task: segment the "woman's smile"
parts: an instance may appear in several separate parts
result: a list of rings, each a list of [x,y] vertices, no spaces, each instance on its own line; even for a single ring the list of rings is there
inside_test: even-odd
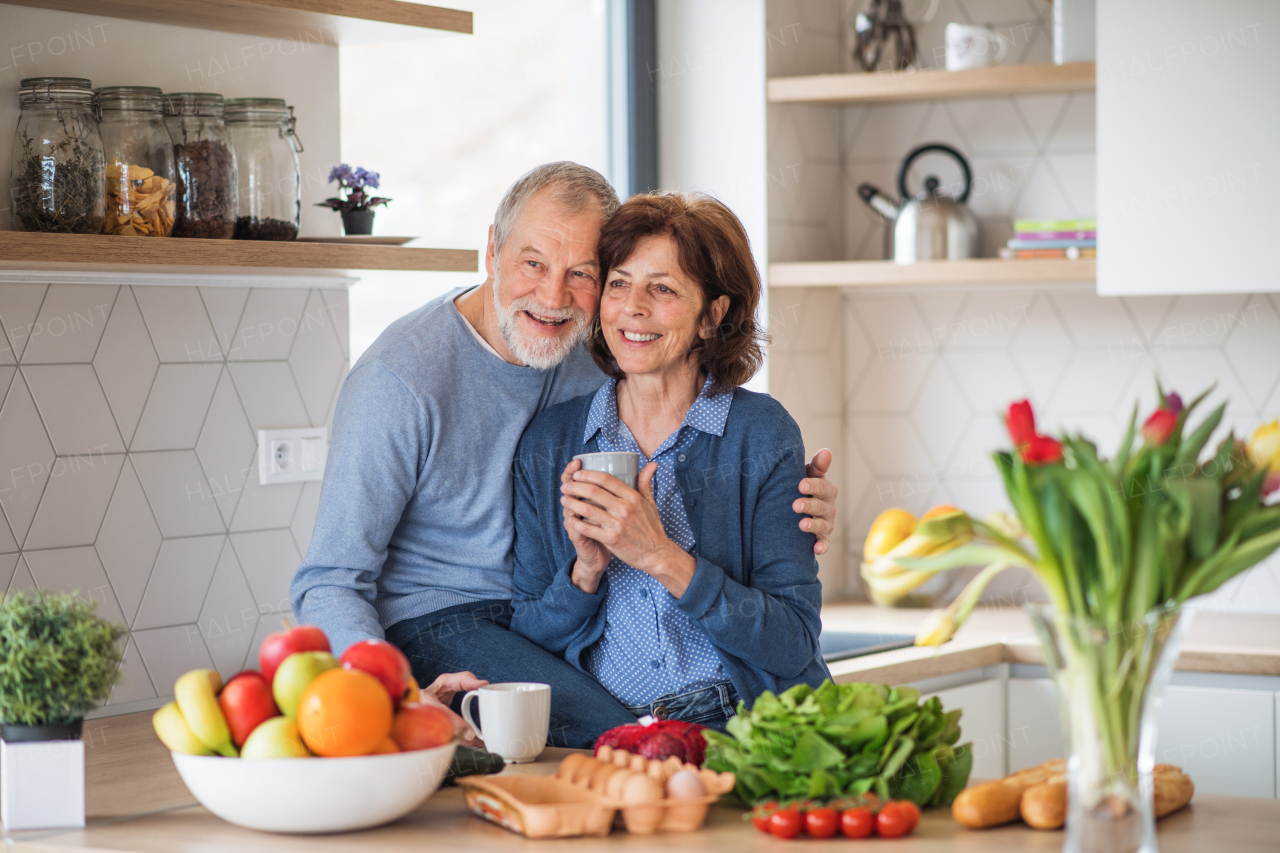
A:
[[[619,329],[624,340],[629,343],[641,346],[655,341],[664,336],[658,333],[633,331],[624,329]]]

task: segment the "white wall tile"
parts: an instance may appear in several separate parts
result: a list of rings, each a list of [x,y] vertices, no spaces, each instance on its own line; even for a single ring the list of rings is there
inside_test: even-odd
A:
[[[96,454],[83,456],[57,458],[52,466],[50,479],[24,544],[25,549],[42,549],[93,544],[98,534],[114,490],[125,458],[123,454]]]
[[[197,289],[183,286],[139,286],[132,289],[142,313],[160,361],[178,363],[222,360],[224,355]]]
[[[159,696],[163,698],[173,697],[173,685],[180,676],[191,669],[215,667],[198,628],[195,624],[179,626],[137,631],[132,634],[152,682]]]
[[[5,472],[5,490],[0,493],[0,502],[14,535],[20,544],[26,536],[45,486],[55,454],[25,380],[19,371],[13,378],[6,398],[0,408],[0,471]]]
[[[39,589],[34,580],[24,558],[20,557],[12,579],[9,584],[6,594],[24,591],[34,592]]]
[[[237,336],[240,321],[250,292],[249,288],[219,286],[198,288],[200,295],[210,319],[216,336],[224,353],[230,350]]]
[[[228,363],[229,369],[252,429],[275,429],[305,426],[309,424],[309,416],[287,362],[278,361],[274,362],[254,362]]]
[[[118,290],[117,286],[52,284],[48,289],[35,322],[31,327],[26,348],[21,358],[24,364],[85,362],[91,361],[100,340]]]
[[[174,450],[194,448],[205,420],[217,383],[224,370],[223,365],[215,364],[162,364],[157,372],[139,423],[130,445],[130,451]]]
[[[161,535],[131,461],[125,460],[95,544],[100,559],[116,593],[127,623],[132,624],[161,544]]]
[[[109,580],[94,550],[91,546],[38,551],[32,550],[24,551],[23,557],[35,581],[41,590],[53,592],[64,592],[77,591],[81,597],[97,602],[97,612],[105,618],[118,622],[123,622],[123,615]]]
[[[226,544],[226,537],[221,535],[166,539],[162,544],[133,626],[135,630],[170,626],[196,622],[220,556]]]
[[[15,552],[10,554],[0,554],[0,590],[7,590],[12,580],[20,555]],[[3,597],[4,592],[0,592],[0,597]]]
[[[258,610],[233,549],[224,546],[197,621],[206,645],[225,681],[246,666],[246,659],[258,620]],[[255,660],[248,665],[257,666]]]
[[[289,362],[312,425],[318,426],[324,423],[329,405],[336,393],[345,357],[341,344],[336,335],[327,310],[317,290],[311,292],[300,320]]]
[[[126,641],[122,664],[123,681],[113,688],[107,705],[153,699],[158,695],[143,664],[135,642],[131,637]]]
[[[296,288],[254,288],[250,292],[233,338],[226,352],[228,361],[287,359],[298,331],[300,318],[310,291]]]
[[[10,357],[6,359],[7,364],[20,359],[33,331],[33,326],[49,285],[41,284],[0,284],[0,322],[4,327],[10,350]]]
[[[228,371],[224,369],[218,383],[196,446],[196,452],[208,480],[223,519],[229,526],[247,477],[256,476],[256,441]]]
[[[145,404],[159,361],[131,287],[121,289],[94,357],[93,364],[124,441],[128,443],[132,438]]]
[[[17,542],[13,535],[6,518],[4,517],[2,509],[0,509],[0,554],[7,553],[15,553],[19,550]]]
[[[231,534],[231,541],[259,609],[259,613],[292,613],[289,598],[289,584],[301,558],[288,529]]]
[[[349,312],[348,291],[344,288],[326,288],[319,291],[323,300],[330,323],[335,330],[343,350],[344,356],[349,356]]]
[[[220,516],[213,491],[205,476],[194,451],[161,451],[131,454],[131,458],[153,513],[163,535],[169,537],[220,533],[225,531],[225,525]]]
[[[1261,410],[1280,380],[1280,360],[1275,359],[1275,341],[1280,340],[1280,317],[1270,301],[1263,296],[1252,296],[1240,312],[1241,323],[1229,333],[1224,350],[1255,407]]]
[[[58,455],[80,455],[125,452],[125,447],[96,374],[90,364],[68,364],[64,365],[26,365],[21,369]]]
[[[289,527],[302,490],[302,483],[291,483],[260,485],[255,470],[245,479],[237,506],[229,528],[233,532]]]

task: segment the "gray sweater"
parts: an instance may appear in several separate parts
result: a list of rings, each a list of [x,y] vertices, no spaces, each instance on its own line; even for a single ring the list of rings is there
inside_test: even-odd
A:
[[[606,379],[581,346],[551,372],[509,364],[482,348],[452,302],[466,289],[461,287],[395,321],[362,356],[344,381],[337,404],[318,513],[310,547],[290,586],[292,608],[300,621],[323,628],[336,655],[358,640],[383,636],[384,629],[397,622],[468,601],[511,598],[513,565],[513,460],[520,437],[533,417],[549,406],[597,390]]]

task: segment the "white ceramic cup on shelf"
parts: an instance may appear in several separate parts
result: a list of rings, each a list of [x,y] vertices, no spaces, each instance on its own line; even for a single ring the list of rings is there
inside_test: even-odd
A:
[[[984,25],[973,25],[952,22],[946,25],[944,38],[945,42],[945,66],[948,71],[954,71],[992,66],[1001,63],[1008,52],[1008,44],[992,27]]]
[[[468,692],[461,701],[462,716],[484,742],[486,750],[501,756],[506,762],[521,763],[534,761],[545,748],[549,732],[550,702],[551,687],[547,684],[514,682],[491,684]],[[472,715],[473,704],[478,698],[480,705],[480,717],[484,724],[483,731]]]

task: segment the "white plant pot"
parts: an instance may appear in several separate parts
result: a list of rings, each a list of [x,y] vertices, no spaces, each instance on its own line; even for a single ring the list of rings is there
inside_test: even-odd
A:
[[[11,742],[0,740],[0,817],[7,831],[76,827],[85,827],[85,757],[83,740],[76,739],[29,742]]]

